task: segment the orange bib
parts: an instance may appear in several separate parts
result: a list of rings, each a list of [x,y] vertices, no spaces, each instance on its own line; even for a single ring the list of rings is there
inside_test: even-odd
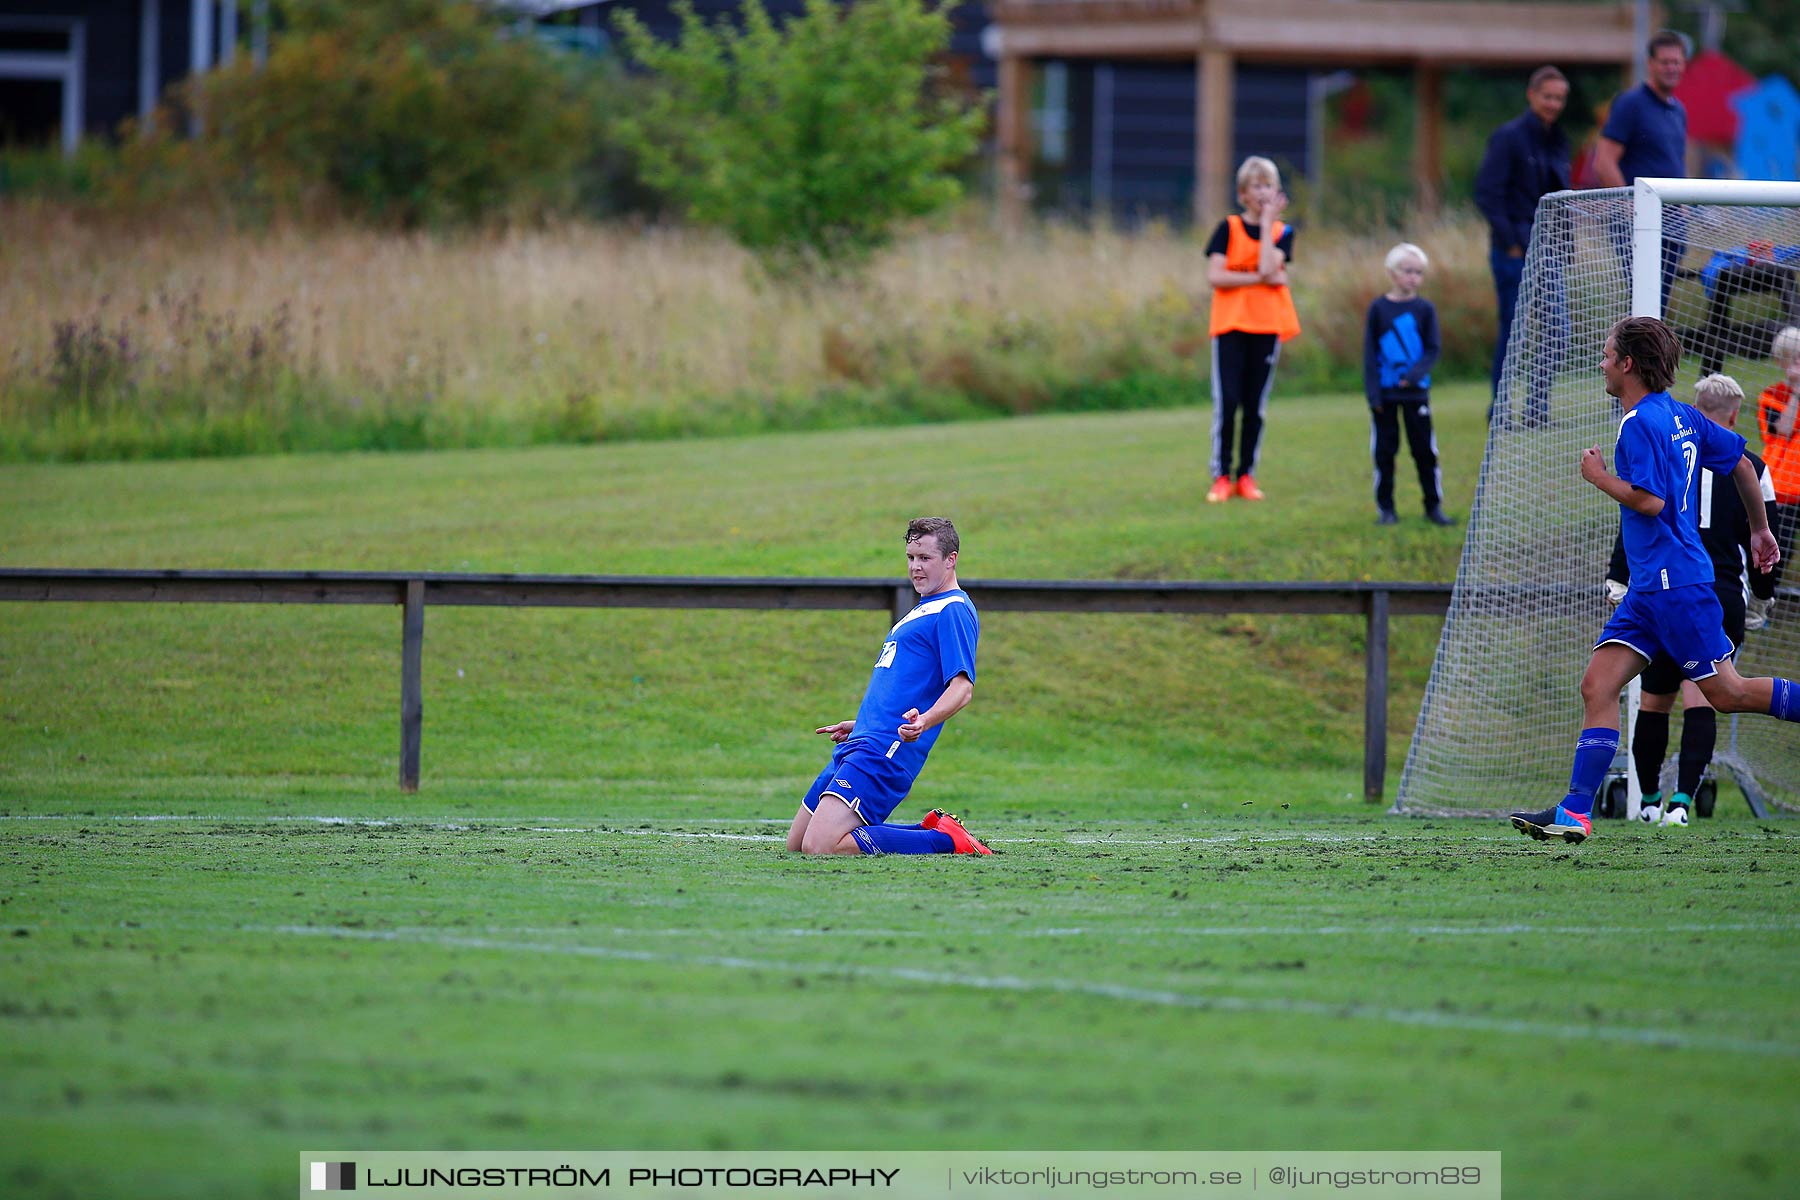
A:
[[[1301,332],[1289,289],[1284,285],[1259,283],[1247,286],[1213,289],[1209,331],[1212,336],[1231,331],[1277,334],[1281,341],[1290,340]],[[1260,248],[1258,240],[1249,236],[1241,215],[1227,217],[1228,237],[1226,268],[1234,271],[1255,272],[1258,266]],[[1272,233],[1273,240],[1279,242],[1287,227],[1277,220]]]
[[[1778,502],[1788,504],[1800,503],[1800,425],[1789,438],[1779,438],[1772,432],[1792,393],[1787,384],[1783,382],[1774,385],[1764,391],[1760,398],[1758,418],[1763,440],[1763,457],[1769,470]]]

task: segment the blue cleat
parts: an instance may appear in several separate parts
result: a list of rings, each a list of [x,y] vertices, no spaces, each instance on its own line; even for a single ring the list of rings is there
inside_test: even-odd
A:
[[[1592,823],[1589,815],[1570,812],[1559,804],[1540,812],[1518,812],[1511,815],[1510,822],[1515,829],[1537,840],[1560,840],[1569,844],[1579,844],[1592,836]]]

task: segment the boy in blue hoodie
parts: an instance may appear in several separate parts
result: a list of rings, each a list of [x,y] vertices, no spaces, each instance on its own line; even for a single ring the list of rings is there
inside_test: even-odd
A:
[[[1371,452],[1374,463],[1374,486],[1379,525],[1398,524],[1394,501],[1394,471],[1402,424],[1417,470],[1426,518],[1438,526],[1455,524],[1441,509],[1441,476],[1430,414],[1430,371],[1440,351],[1436,308],[1418,293],[1429,259],[1419,246],[1402,242],[1391,250],[1384,261],[1392,286],[1370,304],[1365,327],[1364,350],[1365,393],[1371,412]]]

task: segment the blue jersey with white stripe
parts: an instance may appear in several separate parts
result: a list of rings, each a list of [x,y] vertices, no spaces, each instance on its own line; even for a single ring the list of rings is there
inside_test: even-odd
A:
[[[1662,511],[1652,518],[1622,505],[1622,537],[1633,587],[1664,589],[1714,581],[1714,568],[1699,534],[1698,487],[1701,469],[1729,475],[1743,455],[1746,443],[1740,435],[1713,422],[1693,406],[1673,400],[1667,391],[1649,394],[1622,417],[1615,449],[1615,472],[1621,480],[1664,500]]]
[[[974,607],[962,589],[949,589],[924,598],[892,628],[878,656],[849,741],[890,759],[911,778],[916,778],[944,725],[938,724],[910,743],[901,741],[897,731],[911,709],[926,711],[940,696],[949,682],[960,672],[974,682],[979,623]]]

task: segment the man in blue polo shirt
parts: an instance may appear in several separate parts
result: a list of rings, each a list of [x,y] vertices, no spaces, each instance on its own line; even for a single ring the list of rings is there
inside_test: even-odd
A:
[[[1683,104],[1674,94],[1683,77],[1687,64],[1686,44],[1680,34],[1665,30],[1652,37],[1648,44],[1648,69],[1646,81],[1616,97],[1597,143],[1593,164],[1596,177],[1603,188],[1629,186],[1638,176],[1686,178],[1687,117]]]
[[[1648,43],[1648,68],[1645,82],[1620,94],[1614,101],[1596,145],[1592,168],[1601,187],[1628,187],[1638,178],[1686,178],[1687,115],[1682,102],[1673,95],[1685,73],[1688,56],[1684,37],[1666,29],[1653,36]],[[1664,217],[1662,304],[1665,313],[1675,273],[1686,248],[1680,228],[1680,210],[1666,210]]]
[[[815,729],[837,744],[831,761],[809,788],[789,830],[787,848],[809,854],[990,854],[988,848],[968,834],[957,818],[935,809],[917,826],[887,825],[887,818],[907,796],[944,724],[970,702],[973,692],[979,620],[968,595],[958,587],[955,570],[960,538],[947,518],[920,518],[908,523],[906,552],[910,581],[921,599],[892,627],[878,655],[857,717]]]
[[[1615,447],[1615,476],[1597,446],[1582,452],[1581,476],[1622,506],[1621,532],[1633,585],[1600,634],[1581,682],[1585,721],[1576,748],[1568,795],[1545,811],[1512,813],[1511,825],[1535,839],[1579,843],[1592,836],[1591,804],[1619,745],[1619,692],[1660,653],[1666,654],[1719,712],[1764,712],[1789,722],[1800,722],[1800,688],[1786,678],[1742,678],[1731,661],[1736,650],[1723,628],[1723,611],[1713,588],[1714,568],[1698,533],[1698,481],[1701,468],[1732,477],[1751,529],[1752,566],[1765,573],[1780,559],[1768,526],[1760,482],[1740,436],[1669,395],[1682,348],[1664,322],[1642,315],[1621,320],[1608,337],[1601,366],[1607,392],[1618,398],[1624,412]]]

